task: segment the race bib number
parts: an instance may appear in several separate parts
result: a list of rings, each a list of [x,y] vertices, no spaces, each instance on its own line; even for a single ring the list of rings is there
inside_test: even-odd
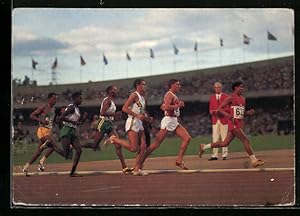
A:
[[[233,118],[238,119],[243,119],[244,117],[244,112],[245,108],[242,106],[233,106],[231,107],[233,110]]]

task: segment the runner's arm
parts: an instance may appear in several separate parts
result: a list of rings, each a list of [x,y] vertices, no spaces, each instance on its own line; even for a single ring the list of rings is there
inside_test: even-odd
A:
[[[45,110],[46,106],[45,104],[44,106],[42,106],[33,111],[30,115],[30,118],[33,120],[43,123],[47,123],[48,122],[44,119],[40,119],[39,116],[44,110]]]

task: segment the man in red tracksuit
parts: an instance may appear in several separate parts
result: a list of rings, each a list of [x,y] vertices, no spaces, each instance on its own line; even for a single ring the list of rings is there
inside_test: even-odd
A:
[[[228,96],[222,92],[222,85],[219,81],[214,84],[214,92],[216,93],[210,96],[209,105],[209,111],[211,115],[212,127],[212,138],[213,142],[217,142],[220,138],[223,142],[227,134],[228,129],[227,118],[223,115],[219,113],[216,112],[217,109],[221,102],[225,100]],[[211,161],[214,160],[218,160],[218,152],[219,148],[213,148],[211,157],[207,160]],[[222,147],[222,159],[226,161],[228,154],[228,147]]]

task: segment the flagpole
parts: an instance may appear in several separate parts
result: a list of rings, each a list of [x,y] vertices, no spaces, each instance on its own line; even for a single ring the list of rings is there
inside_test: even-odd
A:
[[[220,66],[222,66],[222,46],[220,46]]]
[[[128,59],[126,62],[126,78],[128,78]]]
[[[199,67],[198,56],[198,51],[194,51],[197,53],[195,54],[196,60],[196,69],[200,68]]]
[[[173,58],[174,72],[176,72],[176,58],[175,60],[176,56],[175,54],[173,57]]]
[[[34,74],[32,66],[31,68],[31,78],[32,82],[34,78]]]
[[[269,59],[269,41],[267,37],[267,59]]]
[[[33,81],[33,66],[34,64],[32,56],[31,57],[31,64],[32,62],[31,71],[31,78]]]
[[[103,71],[102,76],[102,81],[104,81],[105,75],[105,64],[103,64],[103,68],[102,73]]]
[[[243,60],[245,64],[245,44],[243,44]]]
[[[152,60],[150,56],[150,74],[152,77]]]
[[[82,80],[81,79],[82,79],[81,74],[82,76],[82,66],[80,66],[80,82],[80,84]]]

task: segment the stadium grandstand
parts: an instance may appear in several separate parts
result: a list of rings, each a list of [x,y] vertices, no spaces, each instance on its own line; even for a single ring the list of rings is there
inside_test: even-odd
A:
[[[294,70],[294,56],[289,56],[274,59],[199,70],[185,71],[169,74],[143,77],[147,83],[147,93],[148,111],[155,119],[153,126],[153,135],[158,130],[160,121],[163,113],[159,109],[163,95],[167,89],[167,81],[172,78],[180,79],[182,87],[179,97],[185,101],[186,106],[182,111],[181,122],[188,130],[193,137],[204,135],[209,135],[211,132],[210,116],[208,112],[208,104],[209,96],[212,92],[213,84],[217,81],[222,82],[224,92],[231,93],[231,83],[237,80],[242,80],[246,87],[245,95],[247,99],[247,107],[256,109],[256,115],[246,118],[245,132],[252,135],[273,133],[276,134],[285,134],[294,133],[294,112],[293,108],[294,84],[293,74]],[[46,100],[48,92],[56,92],[58,95],[58,102],[56,106],[58,108],[67,106],[71,100],[71,94],[75,91],[80,91],[83,97],[82,110],[89,113],[88,121],[81,126],[80,133],[82,139],[90,139],[90,126],[93,116],[99,114],[99,108],[100,102],[105,96],[105,91],[106,87],[112,84],[117,85],[119,89],[119,96],[117,102],[119,111],[122,105],[132,90],[132,85],[134,78],[130,79],[114,80],[99,82],[93,82],[74,84],[53,85],[43,86],[18,84],[13,81],[13,123],[16,128],[21,123],[26,135],[34,142],[36,123],[29,119],[30,112]],[[124,120],[117,123],[117,129],[121,136],[125,136]]]

